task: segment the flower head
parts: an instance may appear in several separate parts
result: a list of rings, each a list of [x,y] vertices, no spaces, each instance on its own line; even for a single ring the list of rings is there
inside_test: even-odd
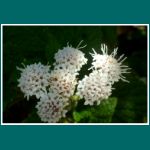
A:
[[[99,105],[101,101],[108,98],[111,94],[112,88],[111,84],[109,84],[107,74],[101,74],[98,70],[94,70],[89,76],[85,76],[81,81],[80,80],[77,88],[77,93],[75,94],[80,96],[80,98],[84,98],[85,99],[85,103],[83,104],[88,105],[92,105],[96,104]]]
[[[63,70],[61,69],[57,69],[59,70],[54,70],[50,73],[49,82],[50,87],[49,90],[51,92],[56,93],[64,97],[68,98],[74,94],[75,87],[77,83],[76,79],[75,74],[70,74],[72,73],[68,72],[68,70],[63,69]]]
[[[108,49],[106,45],[104,44],[102,44],[101,47],[102,54],[99,54],[93,49],[94,54],[90,53],[91,54],[93,58],[92,67],[89,69],[93,69],[101,71],[103,73],[107,73],[108,75],[108,80],[113,84],[114,82],[118,82],[120,78],[123,81],[128,82],[123,75],[125,73],[129,73],[129,69],[131,69],[127,67],[129,66],[123,65],[122,64],[125,60],[128,57],[124,57],[124,55],[122,55],[117,59],[115,58],[117,54],[117,48],[115,49],[114,50],[109,56],[108,53]]]
[[[79,71],[83,65],[87,63],[87,59],[84,57],[84,53],[78,49],[82,48],[84,47],[80,47],[74,48],[68,45],[68,46],[63,48],[63,49],[58,51],[55,55],[54,57],[56,61],[54,64],[55,68],[69,69],[70,71],[74,73],[75,72]]]
[[[37,103],[36,107],[38,111],[37,112],[37,113],[43,122],[54,123],[58,122],[61,118],[65,117],[67,112],[67,109],[65,109],[66,105],[64,105],[63,101],[64,101],[62,97],[53,93],[48,93],[41,97],[40,101]]]
[[[17,69],[21,71],[21,76],[18,80],[19,83],[18,86],[25,95],[27,98],[28,100],[30,95],[31,96],[35,95],[38,100],[46,91],[46,87],[48,86],[49,82],[48,83],[49,75],[49,70],[50,66],[46,66],[42,65],[39,61],[38,65],[37,63],[29,65],[25,66],[27,67],[24,66],[24,68],[18,68],[17,66]]]

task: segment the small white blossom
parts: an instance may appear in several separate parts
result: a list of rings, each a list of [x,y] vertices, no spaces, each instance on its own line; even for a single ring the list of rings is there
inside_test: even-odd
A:
[[[60,119],[66,116],[67,110],[66,108],[65,110],[66,105],[62,102],[65,101],[63,97],[60,96],[53,93],[48,93],[41,97],[40,101],[38,102],[36,106],[37,110],[37,113],[41,119],[41,121],[51,123],[55,123],[59,122]]]
[[[97,70],[94,70],[89,76],[85,76],[80,82],[79,80],[79,83],[77,87],[77,91],[76,95],[80,96],[80,97],[85,99],[85,103],[83,104],[88,105],[92,105],[96,104],[99,105],[101,101],[108,98],[111,94],[112,88],[110,83],[109,85],[108,78],[107,74],[100,74],[102,73]]]
[[[69,46],[65,47],[61,50],[60,50],[56,53],[54,59],[55,57],[56,62],[54,63],[55,69],[61,68],[63,69],[67,69],[71,71],[72,72],[76,72],[80,70],[83,65],[87,63],[87,59],[84,57],[84,53],[78,49],[82,48],[84,47],[80,47],[74,48],[68,45]]]
[[[21,71],[21,76],[18,80],[19,83],[18,86],[25,95],[25,98],[26,96],[28,101],[29,97],[30,96],[31,96],[35,95],[38,100],[45,92],[46,94],[46,87],[47,87],[49,83],[48,81],[49,77],[50,73],[49,75],[49,70],[50,66],[45,66],[43,65],[39,62],[38,64],[34,63],[36,64],[27,65],[26,68],[24,65],[24,68],[18,68],[17,66],[17,69]]]
[[[91,54],[93,58],[92,67],[89,69],[94,69],[99,70],[103,73],[107,73],[108,74],[108,78],[111,83],[113,84],[114,82],[118,82],[120,78],[123,81],[128,82],[122,74],[126,73],[130,73],[128,72],[130,68],[127,67],[129,66],[123,65],[122,64],[125,60],[128,57],[124,57],[124,55],[122,55],[117,59],[115,58],[117,54],[117,48],[115,49],[114,50],[109,56],[108,53],[108,49],[106,45],[104,44],[102,44],[101,47],[102,54],[99,54],[93,49],[94,54],[89,53]]]
[[[55,93],[56,93],[64,97],[68,98],[74,94],[75,87],[77,83],[76,79],[75,74],[72,74],[66,70],[59,69],[57,70],[53,70],[50,75],[49,80],[49,87],[50,85],[49,91]]]

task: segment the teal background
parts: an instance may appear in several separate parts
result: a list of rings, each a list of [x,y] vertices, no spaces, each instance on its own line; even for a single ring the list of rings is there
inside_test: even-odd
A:
[[[150,127],[148,126],[131,126],[125,125],[127,126],[0,126],[0,145],[1,149],[9,150],[10,149],[20,150],[25,149],[81,149],[114,149],[118,150],[123,149],[127,150],[134,149],[138,150],[145,149],[149,149]],[[148,0],[138,1],[109,1],[82,1],[77,0],[73,2],[68,0],[62,1],[37,1],[10,1],[6,0],[0,3],[0,23],[2,24],[11,23],[9,24],[16,23],[60,23],[103,23],[150,23],[150,18],[149,5]]]

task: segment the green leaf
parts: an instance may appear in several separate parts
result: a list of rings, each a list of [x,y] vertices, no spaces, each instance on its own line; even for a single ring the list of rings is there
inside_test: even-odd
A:
[[[73,117],[76,123],[77,122],[86,122],[90,123],[90,122],[94,123],[92,122],[99,123],[110,123],[112,121],[112,117],[114,113],[116,105],[117,105],[117,98],[113,97],[114,98],[110,98],[106,100],[103,100],[100,105],[96,106],[90,106],[85,109],[85,110],[77,112],[78,111],[74,111],[73,113]]]
[[[77,122],[81,122],[79,121],[83,118],[82,117],[80,113],[75,111],[74,113],[73,111],[73,117],[76,123]]]
[[[105,100],[102,101],[101,104],[95,107],[94,107],[91,109],[93,116],[90,121],[91,122],[95,122],[106,123],[110,123],[112,121],[112,117],[115,111],[115,110],[117,103],[117,98],[113,97],[113,98],[110,97],[109,99]]]
[[[76,121],[74,122],[79,122],[83,120],[84,119],[91,117],[92,114],[91,113],[89,110],[85,110],[85,111],[78,112],[74,111],[73,114],[73,119]]]

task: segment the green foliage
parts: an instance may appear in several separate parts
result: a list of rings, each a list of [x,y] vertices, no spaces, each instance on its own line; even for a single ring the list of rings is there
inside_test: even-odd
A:
[[[106,100],[103,100],[100,105],[96,106],[89,106],[81,111],[78,112],[76,111],[73,112],[73,117],[76,123],[77,122],[84,122],[93,123],[91,122],[100,123],[110,123],[112,119],[113,113],[114,115],[115,108],[117,104],[117,98],[113,97]]]
[[[147,94],[147,89],[146,84],[142,81],[140,79],[135,73],[130,73],[127,78],[130,82],[131,83],[124,83],[120,82],[116,84],[116,89],[119,89],[119,92],[116,90],[113,91],[113,95],[117,96],[118,100],[118,104],[116,108],[115,113],[113,118],[113,122],[117,122],[134,123],[140,123],[144,122],[144,118],[146,118],[147,114],[147,97],[146,92]]]

